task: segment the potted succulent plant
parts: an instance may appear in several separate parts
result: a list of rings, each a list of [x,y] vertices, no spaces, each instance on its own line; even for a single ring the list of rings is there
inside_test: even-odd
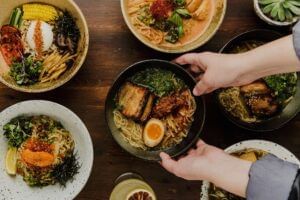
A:
[[[290,25],[294,23],[299,20],[300,16],[300,0],[254,0],[254,8],[257,14],[261,19],[269,24],[279,26],[285,26]]]

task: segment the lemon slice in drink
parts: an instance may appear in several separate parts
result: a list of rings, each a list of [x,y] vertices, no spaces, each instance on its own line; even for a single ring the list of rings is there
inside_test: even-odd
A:
[[[128,194],[126,200],[156,200],[155,196],[150,192],[147,190],[141,189],[137,189]]]
[[[15,148],[9,148],[6,155],[6,170],[9,175],[16,175],[17,168],[16,164],[17,166],[17,149]]]

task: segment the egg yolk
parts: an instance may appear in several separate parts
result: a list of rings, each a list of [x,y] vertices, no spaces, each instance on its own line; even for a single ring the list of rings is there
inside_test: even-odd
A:
[[[160,126],[156,124],[150,124],[147,129],[147,134],[149,137],[150,138],[154,140],[158,139],[160,136],[162,132],[162,130]]]

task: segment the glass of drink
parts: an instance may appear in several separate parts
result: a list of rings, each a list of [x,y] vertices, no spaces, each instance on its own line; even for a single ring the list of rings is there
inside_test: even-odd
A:
[[[115,186],[110,196],[110,200],[156,200],[156,198],[155,194],[153,190],[144,180],[141,175],[132,172],[128,172],[119,176],[115,181]]]

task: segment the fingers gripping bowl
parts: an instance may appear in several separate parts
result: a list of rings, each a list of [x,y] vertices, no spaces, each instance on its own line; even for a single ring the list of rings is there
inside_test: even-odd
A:
[[[60,1],[59,0],[51,1],[44,0],[38,1],[31,1],[20,0],[16,1],[10,1],[3,3],[0,9],[1,13],[0,20],[1,29],[0,44],[0,61],[1,65],[0,74],[0,81],[9,87],[19,91],[36,93],[48,91],[56,88],[62,85],[68,81],[75,75],[82,65],[85,59],[88,49],[89,37],[88,28],[84,17],[78,6],[72,0]]]
[[[160,160],[159,154],[162,150],[174,157],[183,153],[197,141],[203,127],[205,116],[205,106],[203,97],[194,97],[190,92],[193,88],[195,84],[195,80],[184,69],[177,65],[166,61],[158,60],[145,60],[132,65],[124,70],[116,79],[107,96],[105,107],[105,113],[108,126],[115,140],[123,149],[137,157],[147,160]]]

